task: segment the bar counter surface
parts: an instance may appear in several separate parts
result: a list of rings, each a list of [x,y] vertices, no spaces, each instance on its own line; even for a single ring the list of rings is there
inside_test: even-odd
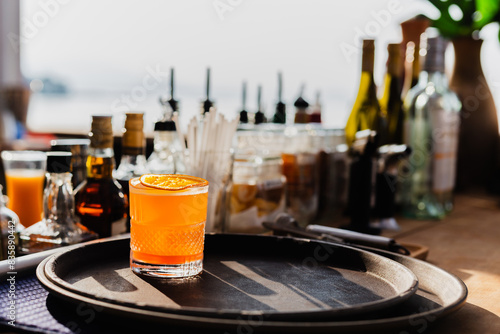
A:
[[[462,333],[489,333],[496,334],[500,333],[500,199],[496,197],[477,195],[465,195],[461,194],[456,196],[454,211],[441,221],[420,221],[404,219],[398,219],[401,231],[383,234],[395,238],[398,242],[420,244],[429,248],[429,253],[426,260],[431,263],[457,276],[464,281],[468,289],[468,296],[466,304],[456,312],[437,321],[428,318],[429,323],[421,322],[415,326],[417,333],[441,334]]]

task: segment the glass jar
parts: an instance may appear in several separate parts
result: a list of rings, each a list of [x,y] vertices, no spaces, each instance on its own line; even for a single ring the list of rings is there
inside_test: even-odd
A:
[[[259,233],[265,231],[261,223],[265,221],[273,221],[278,214],[285,211],[285,202],[286,180],[282,172],[282,160],[280,156],[272,155],[266,156],[238,154],[235,159],[234,163],[232,189],[230,199],[230,217],[226,232],[245,233]]]
[[[309,126],[297,125],[285,129],[285,134],[287,145],[282,152],[283,166],[282,170],[287,182],[286,207],[288,213],[293,216],[300,226],[305,226],[313,222],[317,216],[318,212],[319,192],[319,181],[318,148],[316,147],[314,137]]]

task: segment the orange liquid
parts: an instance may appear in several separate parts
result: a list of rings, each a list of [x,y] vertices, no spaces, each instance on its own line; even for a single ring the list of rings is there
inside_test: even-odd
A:
[[[43,202],[44,172],[38,170],[21,169],[17,170],[10,170],[6,171],[6,175],[7,195],[9,199],[8,206],[13,211],[19,216],[21,224],[25,227],[28,227],[40,221],[42,217],[43,209]]]
[[[180,264],[203,259],[204,237],[208,195],[207,191],[208,187],[193,188],[177,191],[162,190],[143,186],[138,179],[131,179],[130,185],[131,248],[133,259],[152,264]]]

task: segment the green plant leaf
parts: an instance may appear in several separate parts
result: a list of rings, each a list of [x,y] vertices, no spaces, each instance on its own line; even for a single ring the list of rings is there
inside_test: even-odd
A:
[[[488,24],[492,22],[499,22],[500,16],[500,0],[476,0],[477,11],[480,17],[476,20],[476,28],[480,29]]]
[[[438,19],[434,20],[432,25],[438,29],[442,35],[449,38],[453,38],[461,36],[471,36],[475,31],[479,31],[485,26],[493,22],[500,22],[500,0],[427,0],[439,10],[440,16]],[[462,13],[462,18],[455,20],[450,14],[450,10],[457,10],[457,7]]]

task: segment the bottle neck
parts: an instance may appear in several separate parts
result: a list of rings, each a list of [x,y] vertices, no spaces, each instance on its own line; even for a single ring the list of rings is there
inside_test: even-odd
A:
[[[427,53],[425,57],[424,65],[421,71],[432,72],[440,72],[445,73],[445,51],[444,47],[436,47],[434,48],[428,49]]]
[[[421,87],[425,87],[430,83],[434,86],[438,88],[448,89],[448,80],[444,72],[445,71],[423,71],[420,73],[419,80],[419,84],[417,84]]]
[[[159,153],[165,151],[165,150],[176,151],[181,149],[176,132],[174,131],[154,131],[154,152]]]
[[[372,48],[363,48],[362,61],[362,72],[368,72],[373,74],[374,68],[374,49]]]
[[[112,178],[112,174],[114,167],[115,163],[114,158],[114,152],[113,148],[109,147],[103,148],[99,148],[89,147],[89,153],[87,159],[87,178]]]
[[[389,55],[387,65],[387,74],[393,77],[398,77],[398,78],[402,77],[403,72],[403,68],[402,59],[400,55],[401,54],[393,54],[389,53]]]
[[[147,169],[146,165],[147,161],[145,155],[141,154],[142,155],[122,155],[120,162],[120,164],[117,169],[113,174],[113,177],[118,180],[129,180],[134,177],[140,176],[147,173]]]
[[[74,209],[75,205],[71,180],[73,174],[69,173],[47,173],[46,176],[47,182],[44,190],[43,205],[43,219],[48,222],[55,223],[61,225],[66,225],[74,223]]]

